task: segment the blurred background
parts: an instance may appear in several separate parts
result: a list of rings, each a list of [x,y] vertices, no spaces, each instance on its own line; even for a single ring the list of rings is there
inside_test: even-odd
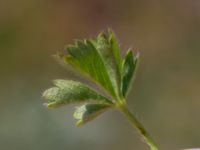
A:
[[[0,150],[78,150],[82,149],[87,150],[148,150],[147,146],[141,142],[140,138],[135,130],[133,130],[127,120],[117,111],[110,111],[102,115],[92,122],[80,128],[75,127],[75,121],[72,117],[74,106],[64,107],[57,109],[46,109],[43,105],[41,94],[44,90],[51,86],[51,80],[59,78],[73,78],[75,76],[58,64],[51,56],[51,55],[63,50],[64,46],[73,42],[74,39],[80,39],[97,36],[96,35],[110,26],[115,32],[121,44],[122,52],[132,47],[134,52],[140,52],[140,64],[135,82],[131,92],[128,98],[128,104],[131,109],[145,125],[160,146],[161,150],[179,150],[183,148],[200,147],[200,108],[200,5],[200,1],[196,0],[165,0],[161,1],[157,0],[124,0],[122,1],[110,0],[19,0],[1,0],[0,3]]]

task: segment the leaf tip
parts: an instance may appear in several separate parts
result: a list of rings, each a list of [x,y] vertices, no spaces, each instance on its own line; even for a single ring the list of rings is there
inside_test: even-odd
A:
[[[47,108],[54,108],[54,106],[55,108],[54,103],[43,103],[43,107],[44,106]]]

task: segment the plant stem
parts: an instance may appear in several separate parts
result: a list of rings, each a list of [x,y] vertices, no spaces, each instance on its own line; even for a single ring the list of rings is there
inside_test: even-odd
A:
[[[145,143],[148,144],[151,150],[159,150],[157,145],[154,141],[150,135],[146,130],[144,127],[137,119],[130,111],[125,104],[121,104],[119,107],[119,108],[125,115],[132,125],[134,127],[137,129],[144,140]]]

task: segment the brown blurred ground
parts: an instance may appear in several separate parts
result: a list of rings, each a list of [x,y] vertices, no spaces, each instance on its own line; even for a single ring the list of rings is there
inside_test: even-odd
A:
[[[81,39],[97,35],[97,33],[109,27],[113,28],[119,38],[123,50],[126,50],[130,45],[134,51],[139,51],[141,56],[140,65],[132,92],[130,93],[129,100],[130,108],[139,115],[138,116],[156,139],[162,150],[176,150],[189,147],[200,147],[200,131],[199,127],[200,123],[200,50],[200,1],[196,0],[166,0],[162,1],[156,0],[125,0],[121,1],[111,0],[87,0],[83,1],[79,0],[0,0],[0,103],[0,150],[7,150],[99,150],[147,150],[148,148],[141,142],[136,133],[122,116],[115,111],[111,111],[103,115],[91,123],[81,128],[76,128],[72,116],[73,107],[51,110],[45,109],[42,105],[41,92],[51,85],[50,80],[57,78],[71,78],[71,74],[57,64],[50,56],[58,51],[62,50],[65,45],[73,42],[73,39]]]

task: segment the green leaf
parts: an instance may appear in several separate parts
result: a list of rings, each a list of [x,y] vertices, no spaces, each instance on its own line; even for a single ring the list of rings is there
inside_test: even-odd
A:
[[[92,120],[98,116],[102,113],[106,111],[106,110],[111,107],[109,105],[101,104],[86,104],[84,105],[83,105],[79,107],[77,107],[74,114],[74,118],[78,120],[77,122],[77,126],[80,126]]]
[[[121,58],[118,44],[115,37],[113,32],[111,30],[107,33],[109,34],[102,33],[101,32],[97,38],[97,39],[92,40],[95,47],[98,51],[104,63],[110,79],[114,88],[115,92],[115,95],[118,96],[120,95],[120,91],[121,75],[120,70],[121,62]]]
[[[113,53],[118,67],[119,67],[119,70],[121,70],[121,66],[122,60],[120,52],[120,46],[118,41],[117,41],[115,33],[110,29],[108,29],[109,34],[110,36],[109,37],[109,41],[112,48]]]
[[[134,75],[136,71],[136,69],[138,62],[139,55],[133,56],[133,54],[131,50],[128,50],[122,65],[122,86],[121,91],[122,89],[122,94],[125,98],[126,96],[128,91],[132,80]]]
[[[47,107],[58,107],[64,105],[73,103],[86,102],[96,103],[109,104],[109,105],[113,103],[108,99],[90,88],[87,86],[79,82],[68,80],[55,80],[54,83],[55,87],[48,89],[43,93],[43,97],[48,100]]]
[[[79,70],[83,73],[84,73],[95,81],[96,81],[97,84],[99,84],[106,89],[106,91],[110,93],[113,96],[115,96],[115,93],[114,88],[111,81],[104,62],[102,58],[97,50],[94,46],[90,41],[87,40],[83,42],[81,41],[77,41],[75,45],[70,46],[67,48],[69,55],[65,56],[64,58],[67,63],[72,65],[75,68]]]

